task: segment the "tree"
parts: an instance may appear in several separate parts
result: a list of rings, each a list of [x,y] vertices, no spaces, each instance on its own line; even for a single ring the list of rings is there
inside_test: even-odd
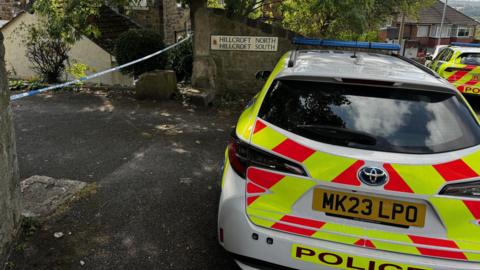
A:
[[[304,35],[312,37],[359,39],[373,38],[375,35],[371,32],[376,30],[390,18],[402,12],[408,16],[415,16],[420,8],[433,4],[436,0],[224,0],[224,7],[227,11],[228,15],[234,16],[249,17],[255,19],[261,18],[266,21],[277,23],[286,28]],[[273,10],[273,13],[281,13],[280,20],[275,16],[269,18],[264,16],[270,15],[265,10]]]
[[[33,5],[33,11],[43,16],[43,18],[38,24],[23,25],[19,34],[23,39],[26,46],[26,55],[32,64],[32,68],[41,76],[44,81],[51,83],[59,81],[62,74],[64,72],[69,59],[68,54],[72,45],[84,35],[97,37],[101,34],[94,24],[94,17],[98,15],[104,1],[92,0],[36,0]],[[137,0],[108,0],[107,3],[114,4],[125,5],[132,1],[139,1]]]
[[[26,55],[32,65],[33,70],[43,77],[43,81],[50,83],[55,83],[59,81],[61,75],[65,69],[65,63],[68,59],[68,53],[70,50],[70,46],[62,40],[51,36],[44,24],[38,25],[30,25],[25,28],[25,32],[23,37],[26,48]]]
[[[91,0],[36,0],[33,5],[33,11],[38,13],[47,18],[48,23],[47,30],[51,36],[61,39],[67,43],[72,44],[78,40],[83,35],[97,37],[101,34],[98,29],[94,24],[94,19],[99,13],[100,7],[105,3],[114,6],[124,6],[136,3],[140,0],[109,0],[105,1]]]
[[[227,15],[230,16],[239,16],[243,17],[252,16],[259,16],[259,12],[263,6],[271,2],[271,0],[225,0],[225,7],[227,11]]]
[[[97,0],[38,0],[34,2],[33,10],[46,18],[48,23],[45,27],[51,36],[62,40],[68,43],[72,44],[79,39],[82,34],[85,34],[91,36],[98,36],[99,34],[98,30],[92,23],[92,18],[97,15],[102,2]]]
[[[282,2],[283,22],[284,27],[300,33],[307,36],[330,38],[341,36],[360,37],[366,33],[376,30],[391,17],[399,13],[403,13],[409,16],[415,16],[420,8],[433,4],[435,0],[286,0]]]

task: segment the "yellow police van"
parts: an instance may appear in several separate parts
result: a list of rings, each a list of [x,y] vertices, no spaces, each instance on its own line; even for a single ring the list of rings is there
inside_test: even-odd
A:
[[[436,71],[439,75],[447,80],[451,83],[461,92],[465,94],[471,94],[480,95],[480,44],[452,42],[450,46],[442,48],[439,53],[427,66]]]
[[[428,68],[394,53],[378,53],[367,49],[398,50],[399,46],[380,43],[344,42],[297,38],[295,44],[323,47],[317,50],[294,50],[282,57],[273,71],[260,73],[259,77],[268,77],[264,87],[241,114],[226,151],[218,219],[219,243],[231,254],[242,269],[292,269],[315,270],[337,269],[366,270],[480,270],[480,123],[460,92]]]

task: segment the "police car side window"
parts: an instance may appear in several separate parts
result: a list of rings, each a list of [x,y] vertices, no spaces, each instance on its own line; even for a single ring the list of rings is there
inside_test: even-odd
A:
[[[450,61],[451,58],[453,54],[453,51],[449,49],[447,49],[443,59],[443,61]]]
[[[437,56],[435,59],[435,61],[444,61],[442,60],[444,55],[445,55],[446,51],[446,50],[447,49],[443,49]]]

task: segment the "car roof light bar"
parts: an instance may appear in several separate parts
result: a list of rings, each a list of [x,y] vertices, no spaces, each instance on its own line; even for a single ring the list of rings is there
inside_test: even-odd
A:
[[[452,46],[467,47],[480,47],[480,43],[473,43],[457,42],[453,42],[449,44]]]
[[[300,45],[320,46],[329,47],[342,47],[351,48],[368,49],[385,50],[398,51],[402,48],[397,44],[375,42],[351,41],[326,40],[296,37],[293,40],[293,44]]]

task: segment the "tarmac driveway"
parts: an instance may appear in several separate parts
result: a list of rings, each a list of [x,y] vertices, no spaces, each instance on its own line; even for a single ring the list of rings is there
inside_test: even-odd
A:
[[[110,98],[100,94],[68,93],[57,93],[51,96],[34,97],[15,102],[13,106],[16,124],[18,154],[22,179],[35,175],[44,175],[57,178],[68,178],[97,184],[90,186],[91,194],[72,204],[71,208],[38,228],[34,224],[27,226],[26,231],[35,231],[25,237],[24,242],[16,247],[10,268],[17,269],[207,269],[237,269],[223,249],[217,244],[216,235],[217,204],[220,191],[220,170],[229,133],[237,118],[240,109],[229,108],[229,112],[213,109],[194,110],[175,101],[157,103],[149,101],[139,102],[130,98],[119,96]],[[59,239],[53,237],[54,232],[64,232],[65,236]],[[480,108],[478,100],[472,100],[474,108]]]
[[[127,97],[116,97],[110,98],[100,94],[65,93],[29,98],[13,103],[16,125],[18,155],[22,179],[35,175],[74,179],[96,184],[91,186],[91,194],[72,204],[70,209],[39,228],[21,244],[17,246],[10,267],[17,269],[237,269],[224,250],[217,244],[216,235],[217,204],[220,192],[220,169],[222,165],[225,147],[232,127],[238,115],[238,111],[223,112],[215,109],[195,110],[176,101],[155,103],[150,101],[139,102]],[[62,232],[66,235],[59,239],[53,237],[54,232]]]

